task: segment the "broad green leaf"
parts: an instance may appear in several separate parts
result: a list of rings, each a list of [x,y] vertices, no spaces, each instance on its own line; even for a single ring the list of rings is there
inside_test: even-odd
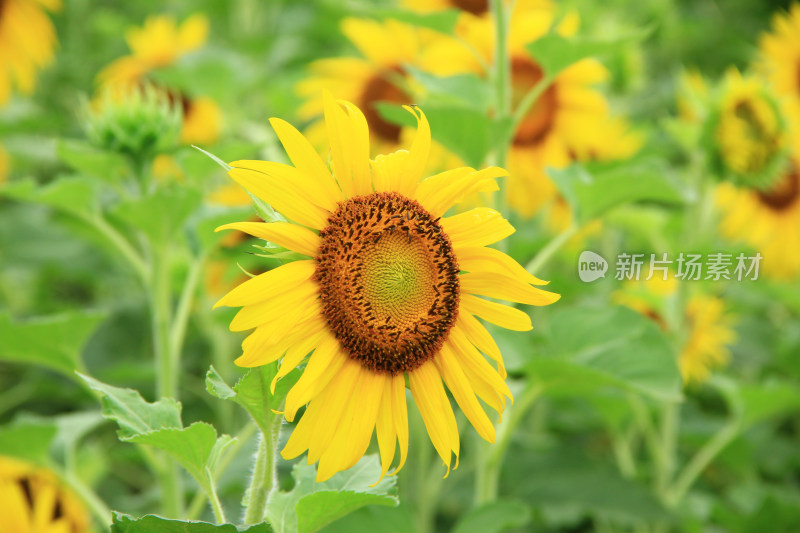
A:
[[[124,389],[105,384],[87,376],[79,374],[91,388],[102,393],[103,416],[116,421],[120,427],[118,434],[120,440],[153,446],[166,452],[178,462],[206,489],[213,480],[213,473],[220,455],[233,441],[228,435],[223,435],[218,438],[214,427],[204,422],[197,422],[186,428],[181,425],[181,404],[170,398],[163,398],[154,403],[146,402],[136,390]]]
[[[521,502],[500,500],[485,504],[470,511],[458,521],[452,533],[470,533],[474,532],[489,533],[500,533],[509,529],[520,528],[526,525],[530,520],[531,516],[529,507]]]
[[[353,468],[336,474],[328,481],[320,483],[315,482],[316,470],[314,466],[298,463],[294,464],[293,473],[295,484],[291,492],[280,492],[273,495],[267,506],[267,518],[277,533],[312,533],[347,514],[367,505],[380,505],[393,506],[397,505],[397,498],[392,494],[396,480],[392,477],[386,477],[376,485],[371,487],[379,478],[381,471],[378,456],[365,456]]]
[[[412,25],[431,29],[443,33],[451,34],[453,31],[460,13],[458,9],[452,9],[444,10],[428,13],[419,13],[399,8],[385,7],[369,7],[358,11],[364,15],[372,18],[383,19],[394,19]]]
[[[131,436],[123,440],[142,444],[146,444],[165,451],[184,467],[190,475],[195,478],[202,487],[209,483],[220,454],[225,448],[233,442],[229,436],[223,435],[218,439],[216,429],[209,424],[202,422],[197,422],[186,428],[167,428]]]
[[[645,38],[652,31],[648,28],[635,35],[625,36],[612,40],[583,37],[575,37],[567,38],[554,33],[549,33],[526,45],[527,50],[550,78],[554,78],[563,70],[569,66],[585,58],[592,57],[598,57],[619,52],[626,47]]]
[[[55,446],[61,449],[66,450],[74,448],[81,439],[105,420],[100,411],[95,410],[93,411],[87,411],[63,414],[53,418],[57,428],[57,434],[55,440]]]
[[[37,464],[46,463],[49,456],[50,445],[56,435],[57,429],[54,424],[42,421],[24,420],[0,427],[0,455],[10,456]]]
[[[683,190],[679,185],[668,178],[665,169],[657,165],[616,165],[608,167],[597,166],[594,172],[590,172],[586,167],[576,164],[564,169],[548,169],[548,173],[561,193],[572,208],[578,221],[584,223],[596,218],[613,208],[626,203],[646,201],[673,204],[685,203],[687,199]]]
[[[39,187],[33,180],[29,179],[14,182],[0,188],[0,195],[20,200],[43,204],[59,210],[81,216],[85,216],[97,211],[97,199],[98,189],[96,183],[91,179],[81,176],[72,176],[68,177],[62,177],[47,185]]]
[[[485,113],[492,103],[492,94],[487,81],[471,73],[442,77],[431,74],[409,65],[404,68],[422,87],[424,100],[426,104],[423,109],[427,109],[427,104],[454,104],[468,108],[479,110]]]
[[[154,431],[167,428],[182,429],[181,404],[172,398],[163,398],[153,403],[145,401],[137,390],[119,388],[103,383],[88,376],[78,374],[92,389],[102,393],[102,412],[104,416],[117,422],[121,428],[118,432],[119,438],[123,440]]]
[[[216,525],[204,522],[172,520],[152,515],[137,518],[124,514],[113,512],[112,533],[232,533],[272,533],[273,531],[267,523],[250,526],[245,526],[238,528],[232,524]]]
[[[103,151],[96,148],[84,141],[62,139],[57,142],[57,155],[59,159],[77,171],[92,177],[105,181],[115,181],[124,177],[130,170],[126,159],[117,153]]]
[[[171,186],[160,188],[143,197],[127,200],[116,206],[113,212],[120,219],[130,225],[143,231],[153,242],[162,243],[168,243],[182,228],[187,219],[200,204],[202,200],[202,193],[198,190],[183,186]]]
[[[56,315],[13,323],[7,314],[0,314],[0,360],[18,363],[28,363],[43,366],[70,375],[77,369],[82,368],[81,350],[91,334],[106,317],[100,313],[75,311]]]
[[[648,486],[623,478],[611,465],[588,458],[583,452],[571,447],[560,445],[549,451],[540,451],[515,456],[515,461],[508,465],[509,470],[504,475],[506,490],[522,501],[535,502],[536,507],[546,512],[562,512],[580,516],[590,513],[596,516],[628,523],[640,523],[644,521],[669,521],[670,514],[658,501]],[[536,475],[525,475],[533,471]]]
[[[550,391],[566,390],[570,393],[584,393],[599,385],[610,384],[632,390],[662,400],[676,401],[681,398],[682,382],[677,363],[677,355],[657,325],[637,312],[621,306],[563,308],[553,312],[547,346],[543,353],[552,354],[532,359],[527,368],[532,378],[540,381]]]
[[[265,434],[269,434],[271,421],[275,415],[271,410],[279,410],[282,402],[292,385],[299,379],[300,371],[294,370],[277,382],[274,396],[270,391],[270,384],[277,371],[277,364],[271,364],[249,369],[245,374],[232,388],[228,386],[212,365],[206,375],[206,387],[208,392],[215,397],[234,401],[245,409]]]
[[[778,417],[800,412],[800,390],[797,385],[786,382],[775,382],[760,384],[749,384],[740,382],[729,377],[719,376],[714,376],[711,381],[721,392],[730,406],[732,412],[741,422],[743,429],[774,417]]]
[[[322,529],[322,533],[408,533],[416,531],[416,527],[413,513],[408,505],[401,504],[396,507],[374,506],[364,507],[330,524]]]
[[[510,120],[503,122],[493,120],[483,111],[457,104],[438,104],[431,103],[421,107],[430,123],[432,138],[462,159],[467,165],[478,168],[484,163],[488,154],[494,149],[496,144],[508,127]],[[378,110],[382,117],[396,124],[414,126],[416,122],[412,115],[396,105],[385,103],[376,103]]]

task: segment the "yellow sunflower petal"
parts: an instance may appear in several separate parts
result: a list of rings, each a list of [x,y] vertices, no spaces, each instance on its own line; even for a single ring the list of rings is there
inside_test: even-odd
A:
[[[431,146],[431,140],[430,127],[426,117],[420,109],[409,106],[402,107],[413,114],[417,120],[417,132],[409,150],[409,156],[406,161],[406,166],[398,185],[397,191],[411,198],[415,197],[415,192],[424,170],[427,164]]]
[[[449,474],[453,452],[458,458],[459,448],[459,436],[453,411],[443,387],[440,375],[432,361],[428,361],[416,369],[408,373],[411,392],[418,406],[428,433],[434,446],[447,468],[447,474]]]
[[[285,418],[289,421],[293,420],[298,409],[310,401],[314,395],[324,388],[348,359],[346,355],[342,354],[337,340],[331,335],[327,335],[322,341],[312,355],[302,375],[298,381],[287,394],[285,405]]]
[[[502,355],[500,350],[489,331],[469,312],[464,311],[459,313],[455,326],[462,330],[469,340],[476,348],[496,362],[498,366],[498,371],[503,379],[507,378],[507,373],[505,369]]]
[[[392,404],[393,398],[393,376],[387,380],[386,387],[381,398],[381,402],[376,423],[376,432],[378,443],[382,469],[380,477],[378,481],[382,480],[388,471],[394,458],[397,444],[397,436],[394,423],[393,410]]]
[[[518,331],[527,331],[532,329],[532,325],[528,314],[518,309],[505,305],[493,302],[468,294],[461,294],[460,299],[462,305],[465,310],[503,328]]]
[[[230,229],[238,230],[268,241],[298,253],[312,257],[316,256],[320,241],[319,237],[316,233],[296,224],[277,222],[266,223],[262,222],[239,222],[227,224],[219,227],[214,231],[220,231]]]
[[[230,325],[231,331],[244,331],[271,322],[283,324],[290,324],[294,322],[286,322],[291,319],[297,321],[308,313],[321,312],[321,308],[316,290],[311,283],[303,283],[296,287],[292,287],[274,297],[259,303],[243,307],[235,316]]]
[[[547,285],[549,282],[540,279],[531,274],[511,257],[500,251],[492,248],[482,247],[467,247],[458,249],[458,262],[461,269],[470,272],[497,272],[530,284],[539,285]]]
[[[299,131],[286,121],[278,118],[271,118],[270,122],[294,166],[313,180],[327,196],[336,201],[342,200],[343,196],[326,165],[308,140]]]
[[[485,246],[494,243],[507,237],[515,231],[508,221],[503,218],[501,214],[490,208],[480,207],[452,216],[441,219],[441,224],[456,249],[467,247]]]
[[[276,184],[300,197],[306,202],[329,212],[336,210],[336,198],[328,195],[317,183],[315,178],[290,165],[270,161],[248,160],[239,160],[229,164],[236,169],[244,169],[262,175],[262,181],[271,185]],[[254,193],[253,189],[247,189]]]
[[[407,165],[409,154],[406,150],[398,150],[389,154],[377,156],[371,163],[373,175],[374,188],[376,192],[397,190],[402,175]]]
[[[506,170],[496,167],[492,167],[476,171],[468,166],[446,171],[426,179],[421,182],[416,192],[416,199],[435,217],[440,217],[451,207],[464,199],[478,192],[486,192],[500,190],[496,182],[496,178],[509,175]]]
[[[392,406],[394,425],[399,444],[400,452],[400,457],[398,465],[393,474],[397,473],[404,465],[407,459],[409,435],[408,428],[408,414],[406,398],[406,388],[404,375],[400,374],[393,377],[391,383]]]
[[[470,272],[460,276],[459,281],[462,292],[477,294],[499,299],[523,303],[531,305],[549,305],[560,299],[560,295],[555,293],[536,288],[507,276],[491,272]]]
[[[280,366],[270,385],[271,394],[274,394],[277,382],[297,367],[308,354],[314,350],[318,346],[324,334],[321,330],[315,334],[304,337],[306,338],[299,339],[294,343],[289,346],[280,364]]]
[[[369,139],[366,121],[362,113],[353,106],[341,101],[335,101],[329,92],[324,92],[324,108],[325,122],[331,147],[331,157],[334,176],[346,197],[351,197],[371,193],[371,177],[369,165]]]
[[[461,367],[460,363],[448,346],[443,346],[439,353],[434,360],[448,388],[466,416],[481,437],[490,442],[495,442],[495,430],[492,423],[479,403],[471,386]]]
[[[217,302],[213,308],[223,306],[236,307],[249,305],[266,300],[306,282],[315,272],[315,262],[311,260],[301,260],[282,265],[265,273],[256,276],[244,282],[232,290]]]
[[[320,408],[325,412],[324,416],[318,420],[314,433],[314,438],[309,447],[308,463],[311,464],[319,460],[329,447],[338,432],[343,431],[342,422],[351,406],[353,397],[359,395],[358,382],[361,372],[360,365],[351,360],[347,359],[337,373],[336,379],[330,381],[318,397],[311,401],[310,408]]]
[[[281,180],[250,169],[232,168],[228,173],[237,183],[256,196],[264,201],[291,220],[308,227],[316,229],[321,229],[327,225],[329,211],[311,203],[310,200]]]

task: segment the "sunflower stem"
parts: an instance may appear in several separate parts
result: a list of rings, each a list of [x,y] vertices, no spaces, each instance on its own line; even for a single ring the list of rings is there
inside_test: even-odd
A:
[[[511,59],[508,53],[508,39],[509,15],[504,4],[505,0],[491,0],[491,8],[493,20],[495,24],[495,38],[494,77],[496,102],[495,103],[495,119],[500,125],[508,119],[511,113]],[[511,135],[502,135],[494,151],[495,164],[502,168],[506,168],[507,156],[511,139]],[[498,193],[498,198],[495,206],[499,212],[505,213],[506,201],[505,190],[501,189]]]
[[[557,235],[549,241],[525,267],[528,272],[535,273],[539,272],[542,268],[563,245],[572,237],[577,233],[580,228],[577,224],[573,223],[565,230]]]
[[[277,486],[277,452],[281,423],[280,416],[274,414],[271,410],[267,410],[269,418],[268,422],[269,434],[260,433],[258,449],[255,459],[251,483],[247,492],[247,500],[244,521],[245,525],[261,524],[265,519],[267,506],[271,493]]]

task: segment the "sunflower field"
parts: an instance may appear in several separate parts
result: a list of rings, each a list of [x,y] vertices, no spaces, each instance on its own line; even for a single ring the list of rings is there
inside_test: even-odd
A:
[[[96,0],[0,0],[0,533],[589,533],[800,533],[800,2],[784,0],[351,0],[227,0],[104,2]]]

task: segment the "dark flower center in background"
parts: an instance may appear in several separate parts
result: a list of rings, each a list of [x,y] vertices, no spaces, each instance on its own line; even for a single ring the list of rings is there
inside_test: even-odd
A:
[[[452,5],[462,10],[478,16],[488,12],[489,8],[489,0],[452,0]]]
[[[544,91],[530,109],[521,123],[516,133],[513,141],[515,146],[532,146],[541,143],[553,128],[558,104],[557,89],[555,85],[551,84]],[[512,89],[512,107],[518,106],[525,96],[544,76],[543,71],[539,65],[530,59],[522,57],[513,57],[511,65]]]
[[[794,205],[800,198],[800,172],[796,165],[792,164],[792,166],[786,174],[780,178],[778,182],[767,191],[759,191],[758,195],[760,202],[775,211],[782,211],[787,209]]]
[[[439,351],[457,317],[459,294],[459,267],[449,239],[440,226],[420,204],[396,193],[374,193],[342,201],[329,219],[329,225],[320,232],[321,244],[314,278],[318,284],[324,315],[332,331],[347,354],[368,369],[393,375],[414,370]]]
[[[401,68],[397,67],[376,75],[367,81],[360,99],[359,106],[363,111],[371,132],[377,135],[384,140],[394,143],[399,142],[401,130],[399,126],[385,120],[380,114],[376,105],[377,102],[387,102],[401,104],[411,104],[410,97],[402,90],[395,85],[391,80],[392,75],[404,73]]]

